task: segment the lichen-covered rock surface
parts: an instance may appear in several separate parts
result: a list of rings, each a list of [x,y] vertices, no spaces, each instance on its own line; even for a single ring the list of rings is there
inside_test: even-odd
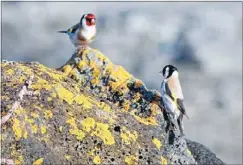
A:
[[[159,92],[152,90],[148,90],[143,83],[135,78],[122,67],[115,65],[106,57],[96,50],[86,50],[86,51],[74,53],[71,59],[62,67],[58,70],[48,68],[36,62],[27,63],[15,62],[1,62],[2,76],[2,84],[1,113],[3,118],[11,108],[14,102],[19,99],[18,94],[30,77],[34,76],[32,83],[28,90],[35,93],[31,95],[25,95],[22,100],[20,105],[9,120],[2,125],[1,143],[2,143],[1,153],[3,158],[13,159],[16,164],[173,164],[196,164],[193,154],[187,147],[187,143],[185,139],[179,136],[177,132],[173,144],[169,144],[168,136],[165,132],[165,122],[163,116],[159,107],[161,98]]]

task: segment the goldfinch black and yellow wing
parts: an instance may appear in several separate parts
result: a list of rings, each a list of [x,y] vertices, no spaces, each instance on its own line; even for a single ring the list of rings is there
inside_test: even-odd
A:
[[[183,95],[181,86],[178,78],[173,78],[169,79],[166,83],[166,87],[165,85],[166,91],[166,92],[175,103],[176,103],[177,107],[182,113],[184,115],[188,118],[188,116],[187,116],[183,101],[184,97]]]
[[[74,25],[67,30],[65,31],[57,31],[60,33],[75,33],[75,32],[79,27],[79,23],[78,23]]]

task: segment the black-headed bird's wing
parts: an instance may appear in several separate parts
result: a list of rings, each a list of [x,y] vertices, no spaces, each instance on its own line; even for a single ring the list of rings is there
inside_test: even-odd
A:
[[[189,118],[186,112],[183,101],[182,99],[177,98],[177,106],[178,108],[182,113],[184,115],[189,119]]]
[[[166,85],[166,92],[172,99],[176,104],[178,108],[182,113],[184,115],[188,118],[189,118],[186,113],[186,112],[183,101],[184,97],[183,95],[181,86],[178,78],[171,77],[167,82]]]

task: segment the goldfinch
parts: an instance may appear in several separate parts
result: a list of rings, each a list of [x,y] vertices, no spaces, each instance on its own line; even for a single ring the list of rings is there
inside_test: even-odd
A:
[[[184,131],[182,123],[183,115],[185,115],[189,120],[189,117],[187,116],[183,102],[184,97],[182,91],[181,86],[179,81],[179,77],[178,70],[175,66],[170,65],[166,65],[160,73],[162,73],[164,78],[164,79],[161,84],[161,92],[163,104],[170,121],[170,124],[171,122],[173,127],[174,127],[176,122],[174,121],[177,121],[177,125],[178,124],[181,136],[184,136]]]
[[[96,18],[94,14],[84,14],[81,18],[79,23],[76,24],[69,28],[68,30],[64,31],[57,31],[60,33],[67,33],[73,45],[77,48],[85,49],[90,47],[86,46],[93,41],[95,37],[96,33]]]

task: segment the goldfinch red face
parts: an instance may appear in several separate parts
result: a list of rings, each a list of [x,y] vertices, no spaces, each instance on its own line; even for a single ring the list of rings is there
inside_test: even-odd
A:
[[[84,17],[84,19],[87,27],[88,25],[88,27],[91,26],[95,26],[96,24],[96,18],[94,14],[86,14]]]

